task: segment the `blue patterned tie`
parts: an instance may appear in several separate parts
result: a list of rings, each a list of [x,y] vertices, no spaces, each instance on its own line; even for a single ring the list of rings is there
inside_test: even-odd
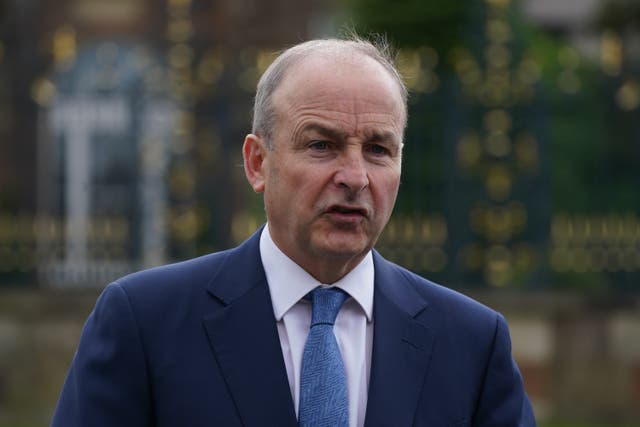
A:
[[[300,427],[316,427],[320,426],[335,427],[348,427],[349,423],[346,378],[345,371],[340,351],[333,330],[333,325],[341,306],[347,297],[346,293],[336,288],[317,288],[311,292],[312,306],[312,317],[311,328],[305,346],[302,359],[300,387],[299,423]]]

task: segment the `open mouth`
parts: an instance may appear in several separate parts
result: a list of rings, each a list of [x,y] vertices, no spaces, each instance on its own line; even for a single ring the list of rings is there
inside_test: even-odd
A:
[[[350,216],[366,217],[367,213],[365,209],[357,207],[352,207],[340,205],[335,205],[330,207],[327,211],[327,213],[334,214]]]

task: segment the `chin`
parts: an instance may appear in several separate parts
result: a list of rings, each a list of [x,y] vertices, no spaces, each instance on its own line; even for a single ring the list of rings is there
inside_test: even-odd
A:
[[[355,242],[353,238],[351,241],[329,242],[318,248],[320,253],[321,253],[328,257],[349,259],[359,255],[364,255],[370,248],[370,246],[364,242]]]

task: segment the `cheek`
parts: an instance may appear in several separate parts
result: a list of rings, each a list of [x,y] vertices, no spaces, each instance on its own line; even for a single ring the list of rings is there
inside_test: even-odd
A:
[[[313,184],[313,180],[311,180],[298,170],[290,170],[286,171],[282,170],[277,176],[277,184],[273,189],[273,200],[278,210],[290,216],[295,212],[301,211],[308,205],[314,190]]]
[[[330,173],[323,173],[311,165],[303,168],[297,168],[290,173],[287,177],[287,180],[290,193],[288,195],[289,197],[308,200],[324,191],[329,181]]]
[[[380,192],[379,196],[379,200],[386,205],[387,204],[393,205],[397,196],[399,188],[400,179],[399,178],[399,174],[395,174],[392,176],[387,176],[379,181],[382,184],[377,188]]]

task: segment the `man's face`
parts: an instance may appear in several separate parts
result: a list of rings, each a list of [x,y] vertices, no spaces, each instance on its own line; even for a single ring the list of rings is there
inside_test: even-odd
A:
[[[397,195],[401,171],[401,156],[404,115],[400,93],[396,83],[381,65],[366,57],[344,60],[310,57],[289,71],[273,95],[273,101],[277,114],[277,121],[273,133],[272,150],[265,150],[261,167],[262,179],[254,189],[264,192],[264,200],[270,232],[275,243],[289,257],[318,279],[327,283],[337,280],[353,268],[373,246],[390,217]]]

